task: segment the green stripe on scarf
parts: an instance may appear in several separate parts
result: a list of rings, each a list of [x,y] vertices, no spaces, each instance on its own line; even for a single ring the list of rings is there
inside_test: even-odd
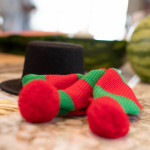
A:
[[[71,111],[75,110],[75,107],[73,102],[70,96],[65,92],[61,90],[59,90],[60,100],[60,109],[59,114],[68,114],[69,111]]]
[[[97,70],[93,70],[89,72],[89,73],[84,76],[83,77],[82,79],[89,83],[90,86],[93,87],[101,76],[107,71],[101,70],[103,69],[99,69]]]
[[[104,96],[108,96],[112,98],[118,102],[122,106],[124,110],[127,114],[136,115],[140,113],[140,110],[138,106],[131,100],[123,96],[119,96],[119,95],[112,94],[108,92],[103,89],[98,85],[97,84],[94,88],[94,93],[93,91],[94,98],[96,98]]]
[[[82,78],[84,75],[82,74],[75,74],[78,76],[78,80]]]
[[[32,80],[36,80],[41,79],[42,80],[46,80],[46,75],[40,75],[31,74],[24,76],[22,79],[22,84],[23,86],[28,83],[32,81]]]

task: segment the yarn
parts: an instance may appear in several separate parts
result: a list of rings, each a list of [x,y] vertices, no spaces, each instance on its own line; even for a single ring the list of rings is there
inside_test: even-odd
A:
[[[97,135],[108,138],[118,138],[124,136],[128,133],[129,129],[129,120],[127,114],[136,115],[142,111],[142,107],[132,90],[126,83],[121,75],[117,71],[116,69],[111,68],[107,70],[105,69],[99,69],[91,71],[85,75],[80,74],[62,75],[28,75],[23,78],[23,82],[24,86],[20,93],[19,98],[19,107],[21,114],[26,121],[34,123],[39,123],[51,121],[55,116],[59,114],[64,115],[74,114],[75,115],[84,115],[87,108],[87,115],[89,126],[92,132]]]

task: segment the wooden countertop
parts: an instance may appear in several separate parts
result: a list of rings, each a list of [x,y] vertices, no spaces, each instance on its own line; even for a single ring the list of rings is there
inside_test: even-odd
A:
[[[0,150],[36,150],[150,150],[150,144],[149,140],[150,130],[150,84],[139,83],[133,89],[137,97],[141,103],[143,107],[142,113],[138,116],[130,116],[130,130],[127,136],[119,139],[114,140],[106,139],[96,136],[90,131],[88,126],[86,117],[56,117],[52,122],[44,124],[31,124],[24,121],[20,115],[17,109],[17,102],[18,97],[1,91],[0,92],[0,99],[0,111],[4,110],[7,112],[0,116]],[[4,54],[0,53],[0,81],[3,81],[9,79],[21,77],[24,58],[25,57],[12,55]],[[1,108],[2,104],[8,106],[13,108],[11,109],[6,109],[2,107]],[[10,101],[5,100],[10,98]],[[12,109],[15,107],[16,109]]]

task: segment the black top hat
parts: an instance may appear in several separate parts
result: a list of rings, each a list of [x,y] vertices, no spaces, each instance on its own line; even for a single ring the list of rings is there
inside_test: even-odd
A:
[[[27,44],[27,48],[26,52],[25,59],[24,67],[22,77],[28,74],[36,74],[40,75],[53,74],[62,74],[62,75],[75,73],[79,73],[84,74],[84,70],[83,51],[83,47],[79,45],[75,44],[65,43],[61,42],[57,42],[37,41],[32,41]],[[21,77],[20,79],[16,79],[5,81],[0,84],[0,88],[5,91],[12,94],[18,95],[22,86],[21,81]]]

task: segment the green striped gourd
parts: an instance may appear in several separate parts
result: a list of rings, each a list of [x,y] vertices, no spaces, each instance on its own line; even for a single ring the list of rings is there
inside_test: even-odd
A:
[[[141,21],[135,29],[129,42],[128,43],[127,48],[127,52],[128,58],[130,62],[132,67],[137,74],[138,74],[142,81],[146,82],[150,82],[150,15],[149,15]]]

